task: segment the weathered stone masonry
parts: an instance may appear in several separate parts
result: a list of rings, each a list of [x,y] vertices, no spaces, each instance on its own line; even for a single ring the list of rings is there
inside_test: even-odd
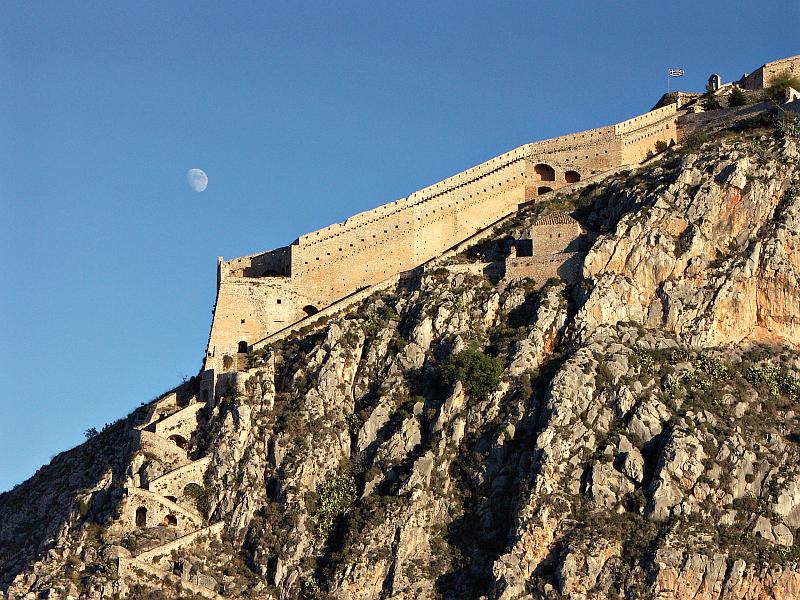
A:
[[[217,374],[237,368],[237,354],[245,352],[260,340],[357,291],[422,264],[518,209],[518,205],[535,200],[537,196],[613,168],[640,162],[655,149],[656,141],[676,141],[676,108],[672,104],[618,124],[533,143],[526,144],[408,196],[354,216],[345,221],[299,237],[290,246],[226,261],[218,260],[218,294],[205,362],[210,381]]]

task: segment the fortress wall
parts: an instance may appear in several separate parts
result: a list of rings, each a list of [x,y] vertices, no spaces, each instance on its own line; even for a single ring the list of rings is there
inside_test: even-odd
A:
[[[153,527],[165,524],[165,518],[169,515],[174,515],[178,524],[174,526],[180,535],[185,535],[204,525],[202,519],[199,515],[195,514],[168,500],[147,491],[136,488],[128,488],[127,497],[122,506],[121,510],[120,519],[131,526],[136,526],[136,512],[137,508],[143,507],[147,510],[145,527]]]
[[[673,141],[677,142],[676,105],[671,104],[623,122],[615,126],[615,130],[620,139],[622,164],[634,164],[640,162],[650,153],[654,153],[656,142],[662,141],[668,144]]]
[[[800,54],[790,57],[767,63],[757,69],[742,80],[741,84],[744,89],[754,91],[761,90],[769,86],[771,81],[775,76],[788,71],[792,76],[800,77]]]
[[[205,405],[205,403],[195,403],[174,413],[162,420],[157,422],[152,425],[153,431],[163,437],[168,438],[173,435],[179,435],[185,439],[189,440],[197,427],[198,419],[197,414]]]
[[[250,344],[283,327],[305,316],[301,308],[310,302],[297,291],[296,281],[292,278],[284,277],[269,277],[260,279],[228,276],[221,281],[218,291],[206,361],[206,368],[222,369],[225,354],[232,356],[236,353],[238,341],[245,341]]]
[[[188,463],[188,459],[186,456],[186,451],[179,448],[172,442],[154,433],[147,431],[139,431],[139,447],[142,454],[150,454],[156,457],[170,468],[174,468]]]
[[[536,198],[540,187],[555,189],[568,185],[566,171],[577,171],[582,179],[623,164],[639,162],[653,149],[658,139],[674,137],[675,106],[669,106],[618,124],[523,145],[398,200],[358,214],[342,222],[301,236],[290,246],[221,263],[218,296],[205,367],[220,369],[225,354],[234,355],[240,339],[251,344],[305,317],[302,307],[308,304],[320,309],[363,288],[384,280],[399,272],[411,269],[445,251],[517,209],[518,205]],[[535,167],[542,162],[555,171],[555,181],[544,180]],[[279,272],[287,272],[286,261],[292,277],[254,277],[270,267]],[[229,361],[226,371],[235,367],[235,361]]]
[[[212,458],[205,457],[169,472],[149,482],[148,486],[148,490],[156,494],[165,495],[170,495],[180,498],[184,495],[184,488],[190,483],[194,483],[201,486],[204,484],[204,475]]]
[[[217,537],[224,527],[224,520],[183,536],[171,542],[141,553],[136,556],[136,560],[146,563],[163,566],[168,565],[171,557],[171,553],[190,546],[196,543],[202,543],[206,541]]]
[[[277,275],[290,276],[291,256],[289,247],[284,247],[243,259],[237,259],[235,260],[249,262],[249,265],[244,264],[240,274],[245,276],[254,277],[259,277],[264,276],[267,272]]]
[[[793,76],[800,77],[800,55],[789,57],[780,60],[765,64],[763,70],[763,86],[769,86],[771,81],[775,76],[788,71]]]
[[[533,228],[533,253],[534,257],[563,253],[572,243],[580,237],[582,231],[579,225],[575,224],[555,224],[557,225],[537,226]]]
[[[592,173],[608,169],[618,164],[616,149],[616,140],[614,126],[609,126],[533,143],[529,145],[529,159],[532,166],[538,163],[544,163],[556,168],[556,180],[563,180],[563,171],[570,170],[578,170],[584,178]]]
[[[580,280],[583,253],[561,253],[538,257],[519,257],[506,259],[505,279],[524,278],[530,278],[542,287],[550,278],[558,278],[569,283],[574,283]]]

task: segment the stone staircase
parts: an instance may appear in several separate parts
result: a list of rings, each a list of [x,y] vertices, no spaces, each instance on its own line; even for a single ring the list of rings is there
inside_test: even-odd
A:
[[[219,536],[224,527],[223,521],[209,525],[194,507],[183,504],[185,487],[192,482],[202,487],[204,474],[210,462],[210,456],[191,461],[185,449],[198,425],[198,414],[205,406],[206,402],[195,402],[181,408],[177,404],[174,391],[156,401],[135,429],[139,431],[141,451],[158,457],[173,468],[149,481],[137,475],[130,481],[118,524],[124,531],[163,525],[175,528],[179,535],[173,540],[130,557],[119,557],[118,562],[119,576],[137,580],[148,579],[155,583],[167,581],[206,598],[221,599],[219,594],[205,585],[201,575],[189,575],[179,576],[173,573],[172,553]]]

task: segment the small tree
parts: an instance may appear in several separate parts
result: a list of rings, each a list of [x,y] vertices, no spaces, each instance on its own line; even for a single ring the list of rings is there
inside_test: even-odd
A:
[[[98,430],[94,427],[90,427],[84,431],[84,435],[86,440],[88,440],[98,435]]]
[[[747,105],[749,102],[747,96],[743,90],[737,86],[734,85],[728,99],[728,103],[729,107],[738,107]]]
[[[443,383],[449,386],[460,380],[466,392],[472,397],[481,400],[486,399],[499,385],[502,372],[502,365],[498,359],[487,355],[477,348],[470,348],[451,355],[441,364],[440,375]]]
[[[701,104],[706,111],[715,110],[721,108],[719,101],[716,96],[713,86],[709,83],[706,87],[706,91],[702,97]]]
[[[775,101],[782,101],[784,90],[789,87],[791,87],[800,92],[800,77],[794,75],[788,70],[780,73],[771,78],[768,85],[765,90],[769,98]]]

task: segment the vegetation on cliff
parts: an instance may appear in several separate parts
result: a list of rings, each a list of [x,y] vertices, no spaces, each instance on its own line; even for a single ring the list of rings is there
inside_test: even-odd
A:
[[[223,538],[174,553],[175,576],[226,597],[387,598],[715,598],[776,597],[800,586],[800,351],[800,197],[797,193],[800,155],[790,119],[758,119],[731,128],[702,132],[681,147],[667,148],[646,167],[619,173],[525,209],[498,228],[494,236],[339,315],[325,319],[250,356],[249,366],[216,402],[207,406],[189,448],[190,455],[211,457],[204,483],[188,493],[210,522],[225,522]],[[114,571],[115,561],[170,539],[170,528],[159,525],[128,532],[114,525],[125,485],[134,475],[157,476],[169,468],[140,451],[130,427],[139,418],[134,415],[58,457],[27,483],[0,497],[0,584],[11,598],[28,593],[93,597],[177,597],[179,587],[162,580],[160,596],[146,577],[132,584]],[[514,239],[545,211],[568,210],[597,238],[584,257],[584,280],[576,286],[461,272],[464,263],[507,258]]]

